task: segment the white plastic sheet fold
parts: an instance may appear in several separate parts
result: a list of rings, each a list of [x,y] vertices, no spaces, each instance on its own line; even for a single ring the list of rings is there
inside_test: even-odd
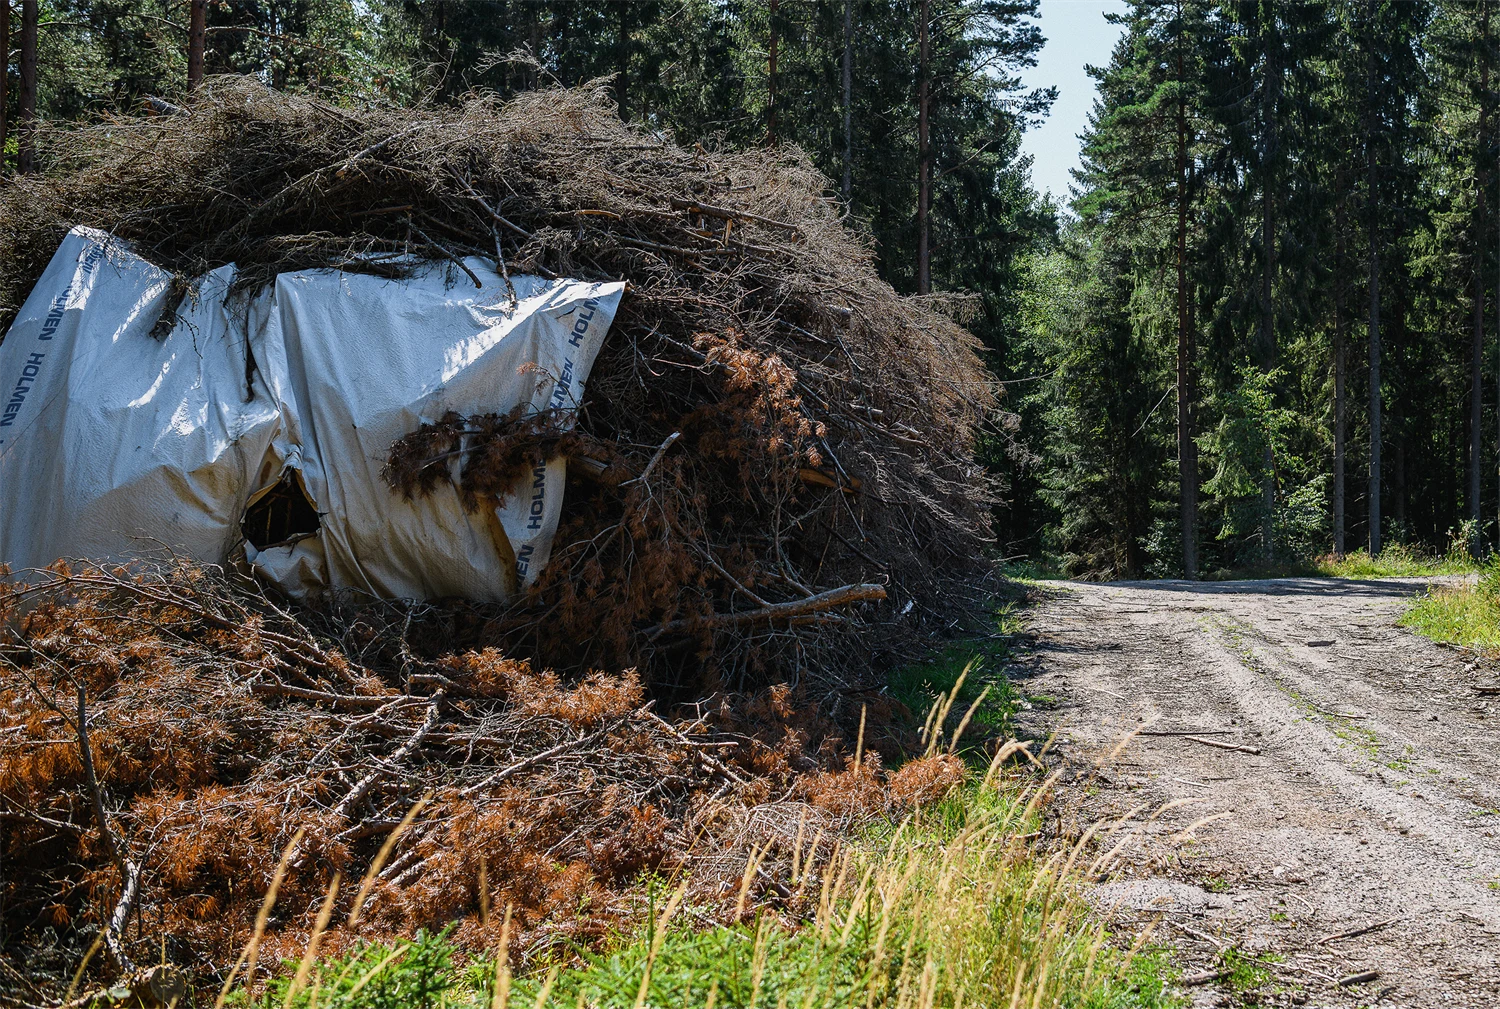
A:
[[[466,509],[452,486],[410,501],[388,486],[381,473],[396,439],[447,414],[505,413],[523,402],[538,410],[575,408],[623,293],[623,284],[513,277],[517,302],[486,260],[466,260],[482,287],[447,264],[426,264],[412,277],[396,280],[325,270],[284,274],[255,296],[229,296],[234,266],[201,277],[176,305],[170,277],[103,233],[79,227],[64,240],[0,346],[0,561],[17,571],[67,557],[118,561],[168,548],[180,556],[217,563],[246,560],[261,577],[295,595],[350,588],[383,597],[507,599],[536,577],[548,558],[563,498],[566,460],[553,460],[492,508]],[[260,497],[287,485],[298,488],[317,512],[316,533],[258,548],[245,541],[241,520]]]

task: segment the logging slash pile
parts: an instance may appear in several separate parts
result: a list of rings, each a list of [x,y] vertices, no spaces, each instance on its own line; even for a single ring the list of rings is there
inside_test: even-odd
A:
[[[470,285],[461,258],[485,256],[505,275],[526,273],[630,284],[577,415],[451,417],[411,432],[392,448],[386,471],[394,493],[419,495],[452,480],[477,507],[488,496],[510,493],[537,462],[564,453],[570,460],[570,483],[551,561],[539,585],[516,605],[486,615],[488,643],[560,668],[640,669],[647,680],[688,690],[819,676],[837,690],[951,621],[982,563],[992,493],[973,457],[977,434],[996,401],[972,337],[924,300],[899,297],[876,275],[871,251],[844,225],[822,179],[795,149],[713,152],[621,123],[602,87],[532,92],[507,102],[479,97],[457,107],[338,107],[230,77],[207,89],[188,109],[51,131],[43,141],[51,169],[0,188],[0,327],[8,323],[69,227],[83,224],[112,233],[184,281],[235,262],[239,288],[254,288],[283,271],[327,267],[400,276],[414,257],[449,262],[453,284]]]
[[[358,938],[391,938],[452,925],[460,948],[494,950],[504,907],[512,910],[510,950],[522,962],[591,945],[646,914],[640,874],[687,875],[694,905],[728,922],[762,906],[797,916],[818,896],[785,888],[792,859],[829,861],[845,826],[938,798],[964,777],[959,758],[935,752],[887,775],[874,751],[856,763],[833,725],[782,686],[745,696],[718,694],[667,719],[657,714],[634,673],[589,675],[570,684],[492,649],[444,651],[432,630],[413,635],[408,612],[385,605],[297,620],[250,586],[203,568],[69,569],[60,565],[44,581],[0,588],[0,821],[4,839],[0,899],[6,943],[0,989],[33,1004],[64,989],[93,938],[103,950],[93,967],[105,979],[166,959],[195,975],[201,990],[215,990],[247,943],[267,890],[276,890],[274,913],[258,948],[262,968],[303,952],[328,901],[320,948],[332,954]]]
[[[0,329],[9,323],[67,229],[81,224],[111,232],[184,281],[231,262],[246,290],[289,270],[327,267],[400,276],[415,259],[448,261],[453,284],[471,284],[462,257],[487,256],[505,277],[525,273],[630,284],[576,416],[449,416],[393,444],[386,467],[392,494],[421,495],[448,481],[479,507],[541,461],[567,455],[570,484],[550,563],[535,587],[515,604],[389,603],[334,598],[292,610],[230,571],[176,564],[115,568],[79,563],[0,590],[0,924],[20,973],[63,980],[96,935],[105,975],[167,958],[215,981],[243,947],[281,864],[278,896],[258,955],[264,965],[303,946],[332,887],[325,951],[364,936],[396,935],[455,922],[461,945],[493,948],[503,907],[513,909],[512,951],[523,960],[571,940],[587,945],[644,913],[640,874],[690,868],[694,902],[727,918],[764,899],[791,910],[808,895],[783,892],[777,860],[829,857],[842,826],[940,796],[963,775],[957,758],[933,754],[886,775],[873,737],[857,762],[852,729],[863,707],[873,728],[891,721],[874,673],[957,623],[982,573],[991,491],[972,453],[996,396],[970,335],[926,301],[896,296],[802,154],[792,150],[712,151],[621,123],[598,86],[414,109],[336,106],[229,78],[205,88],[188,108],[45,133],[47,171],[0,187]]]

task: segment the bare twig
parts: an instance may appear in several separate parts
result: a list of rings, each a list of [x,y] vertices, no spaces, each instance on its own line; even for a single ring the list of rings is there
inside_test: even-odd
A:
[[[675,208],[691,213],[732,221],[737,220],[748,220],[785,230],[795,235],[801,236],[802,230],[798,225],[773,219],[747,211],[733,209],[681,198],[673,197],[670,204]]]
[[[1383,929],[1402,919],[1401,915],[1329,935],[1317,941],[1319,945],[1327,944],[1337,940],[1351,938],[1366,934]]]
[[[140,884],[140,871],[122,840],[117,839],[110,826],[101,788],[97,778],[88,735],[85,686],[80,682],[78,686],[77,732],[80,757],[89,791],[102,845],[120,873],[122,888],[121,895],[106,925],[106,943],[121,970],[131,972],[135,967],[123,947],[124,928],[134,904]]]
[[[394,752],[389,759],[390,766],[398,765],[419,747],[424,739],[437,723],[443,693],[439,691],[430,701],[425,719],[409,740]],[[392,773],[388,768],[378,768],[365,775],[333,809],[333,816],[344,818],[365,798],[380,779]]]
[[[613,720],[591,733],[574,740],[563,743],[515,763],[492,774],[481,781],[464,789],[460,794],[469,797],[485,790],[544,761],[583,747],[602,737],[626,719],[621,718]]]
[[[625,485],[646,481],[666,452],[681,436],[681,431],[674,431],[663,441],[639,476],[625,482]]]
[[[1253,755],[1259,755],[1263,752],[1259,746],[1234,744],[1218,740],[1208,739],[1193,734],[1180,737],[1186,740],[1221,749],[1236,752],[1240,752]]]
[[[451,261],[467,274],[474,283],[476,287],[482,289],[483,285],[479,277],[465,264],[460,256],[433,238],[417,226],[412,225],[412,229],[425,241],[445,258]]]
[[[698,752],[697,756],[700,761],[735,784],[742,785],[746,784],[745,780],[716,758],[706,753]],[[693,742],[655,713],[649,713],[649,717],[682,744],[691,747]]]
[[[1182,976],[1180,983],[1184,986],[1197,986],[1211,983],[1229,976],[1232,972],[1226,968],[1217,969],[1199,972]]]

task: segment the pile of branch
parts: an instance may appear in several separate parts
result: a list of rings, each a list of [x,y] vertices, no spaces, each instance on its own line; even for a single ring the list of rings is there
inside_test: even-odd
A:
[[[217,986],[252,932],[265,893],[276,888],[275,914],[259,948],[263,965],[300,952],[330,891],[334,916],[321,948],[456,924],[455,940],[473,950],[494,949],[503,908],[511,908],[511,948],[523,959],[568,943],[589,946],[644,911],[633,884],[643,874],[689,869],[697,905],[734,913],[735,904],[789,896],[777,880],[784,866],[832,848],[842,824],[938,796],[963,775],[954,757],[918,762],[888,780],[874,757],[846,762],[832,732],[783,688],[749,698],[722,697],[662,718],[633,675],[588,675],[571,684],[490,650],[432,651],[410,609],[373,608],[309,627],[254,590],[209,569],[183,567],[127,572],[60,566],[30,584],[0,587],[0,925],[15,973],[45,980],[58,933],[73,937],[78,954],[58,964],[49,990],[54,997],[72,975],[90,935],[103,950],[93,967],[106,980],[168,958]],[[750,857],[759,866],[747,888],[738,885]]]
[[[454,285],[477,283],[462,259],[483,256],[508,278],[518,272],[630,283],[578,414],[540,425],[535,417],[457,417],[410,433],[390,454],[392,493],[419,495],[453,479],[478,507],[507,492],[524,462],[564,454],[576,463],[551,564],[533,593],[508,610],[483,614],[494,644],[549,666],[640,670],[653,683],[745,689],[784,678],[820,677],[830,692],[858,685],[882,659],[910,653],[923,635],[952,626],[983,566],[992,492],[973,456],[979,427],[995,408],[995,390],[970,335],[926,300],[901,298],[877,276],[870,248],[845,226],[827,184],[795,148],[730,152],[680,145],[662,134],[621,122],[602,86],[529,93],[507,102],[481,96],[456,107],[342,107],[270,91],[250,79],[220,79],[180,114],[115,117],[88,128],[51,130],[41,141],[50,169],[0,187],[0,324],[13,314],[68,227],[82,224],[110,231],[186,281],[227,262],[239,263],[238,286],[251,289],[283,271],[327,267],[400,276],[417,260],[446,261]]]

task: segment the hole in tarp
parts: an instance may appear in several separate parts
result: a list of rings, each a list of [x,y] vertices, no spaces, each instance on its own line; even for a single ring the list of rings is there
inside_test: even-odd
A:
[[[277,484],[247,510],[242,520],[242,531],[247,541],[258,550],[291,543],[317,533],[320,527],[319,514],[303,491],[300,481],[288,470]]]

